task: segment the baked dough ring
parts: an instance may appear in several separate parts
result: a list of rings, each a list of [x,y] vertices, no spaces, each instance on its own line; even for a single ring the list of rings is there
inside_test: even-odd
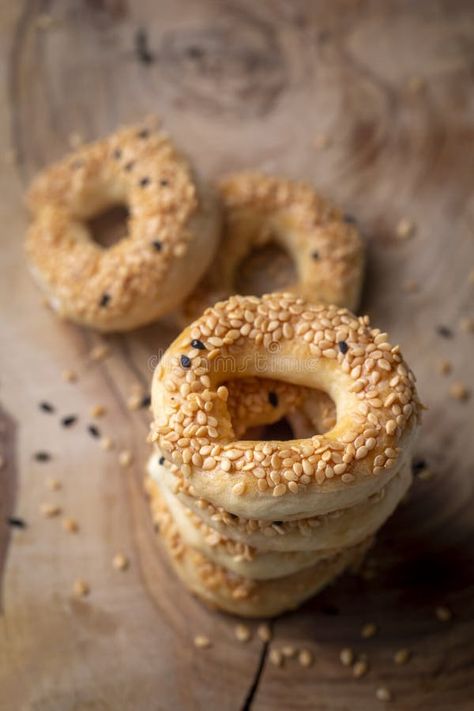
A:
[[[260,551],[285,552],[304,551],[327,555],[335,550],[354,545],[375,533],[393,513],[408,490],[412,481],[411,464],[407,463],[391,479],[385,486],[364,500],[352,506],[323,515],[303,519],[283,520],[255,520],[233,515],[221,508],[217,508],[203,499],[198,499],[183,491],[168,467],[159,464],[159,455],[153,455],[148,464],[148,473],[150,478],[166,492],[172,492],[182,504],[200,518],[203,524],[213,529],[220,535],[237,543],[245,544]]]
[[[215,564],[200,552],[184,543],[169,511],[159,494],[157,486],[153,492],[151,502],[155,521],[159,527],[161,540],[169,555],[173,568],[184,584],[203,601],[213,608],[217,608],[232,614],[251,618],[258,617],[271,617],[295,608],[330,583],[347,568],[357,568],[372,544],[372,539],[364,541],[354,548],[349,548],[338,553],[334,557],[323,560],[312,566],[287,576],[266,581],[256,581],[236,575],[222,566]]]
[[[296,268],[297,282],[287,288],[308,300],[334,304],[356,310],[359,302],[364,266],[364,249],[358,230],[336,207],[319,196],[310,185],[254,172],[243,172],[222,180],[218,186],[223,210],[224,228],[220,245],[213,262],[205,277],[184,305],[184,316],[187,322],[199,316],[205,308],[235,293],[236,271],[243,260],[256,246],[260,247],[270,242],[276,242],[286,250],[292,258]]]
[[[27,235],[26,248],[32,274],[46,294],[53,308],[61,315],[81,324],[103,331],[125,331],[148,323],[175,308],[193,288],[212,258],[218,236],[220,223],[218,206],[212,191],[195,176],[186,160],[177,152],[167,136],[156,130],[156,122],[149,121],[141,125],[124,128],[104,139],[83,147],[40,173],[31,186],[26,200],[34,218]],[[86,222],[106,209],[124,203],[129,209],[128,236],[107,249],[94,242]]]
[[[152,406],[154,417],[151,436],[178,474],[192,484],[194,494],[233,514],[253,519],[280,520],[321,515],[358,504],[382,488],[409,460],[420,416],[420,407],[415,388],[413,375],[403,360],[398,346],[392,347],[387,340],[387,335],[369,327],[368,316],[357,318],[346,310],[333,306],[313,305],[292,294],[270,294],[261,298],[235,296],[210,308],[175,340],[155,370],[152,386]],[[221,384],[231,378],[263,375],[327,392],[336,405],[337,422],[329,432],[309,438],[284,442],[236,441],[227,405],[228,390]]]

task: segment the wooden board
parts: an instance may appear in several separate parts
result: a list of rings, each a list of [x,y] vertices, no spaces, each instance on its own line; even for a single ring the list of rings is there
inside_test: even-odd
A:
[[[458,323],[473,311],[473,189],[472,3],[462,0],[294,2],[235,0],[155,0],[83,2],[29,0],[0,5],[1,73],[0,131],[4,157],[0,172],[2,346],[0,379],[2,455],[6,463],[0,471],[0,560],[3,570],[0,627],[0,708],[58,711],[77,709],[296,709],[365,710],[384,706],[374,697],[376,687],[387,686],[394,693],[393,709],[469,709],[474,694],[473,475],[473,403],[453,400],[447,392],[455,379],[473,387],[472,333],[464,333]],[[172,328],[159,323],[129,335],[106,338],[112,355],[98,364],[87,359],[92,346],[105,340],[57,319],[45,308],[25,269],[21,246],[26,222],[21,196],[35,170],[66,152],[71,133],[89,140],[146,113],[158,111],[169,131],[209,178],[242,167],[259,167],[310,180],[357,216],[369,243],[369,267],[363,308],[399,342],[418,376],[420,393],[428,408],[417,453],[434,473],[432,479],[417,479],[410,497],[385,529],[374,552],[375,578],[346,577],[299,611],[275,621],[273,647],[289,644],[313,649],[317,660],[310,670],[290,660],[282,670],[269,664],[268,649],[255,637],[246,646],[235,642],[232,619],[206,611],[178,585],[156,544],[142,487],[148,413],[128,411],[127,400],[134,384],[146,390],[157,354],[173,335]],[[105,404],[108,413],[97,425],[117,443],[114,451],[104,452],[86,430],[92,405]],[[348,646],[369,658],[370,672],[358,681],[338,662],[339,649]],[[38,509],[44,503],[57,503],[81,525],[77,535],[64,532],[60,518],[45,519]],[[398,240],[395,229],[401,218],[413,219],[418,228],[411,240]],[[84,602],[70,598],[75,579],[87,579],[92,591]],[[128,448],[134,453],[133,467],[125,472],[117,464],[118,450]],[[391,656],[401,646],[413,651],[409,665],[395,666]],[[111,560],[119,550],[131,558],[128,571],[114,571]],[[453,621],[443,624],[435,618],[434,609],[443,603],[453,609]],[[198,653],[191,642],[196,633],[209,635],[214,646]],[[14,512],[29,524],[25,530],[8,529],[3,520]],[[360,627],[373,620],[380,628],[375,638],[361,640]],[[146,28],[149,53],[134,49],[137,29]],[[79,420],[70,430],[59,426],[60,416],[77,413]],[[440,358],[452,361],[453,374],[443,377],[436,369]],[[63,489],[51,493],[44,484],[47,477],[60,478]],[[78,383],[64,383],[60,374],[68,368],[78,372]],[[39,450],[51,451],[52,461],[40,464],[32,457]],[[54,404],[57,412],[48,415],[37,408],[42,399]]]

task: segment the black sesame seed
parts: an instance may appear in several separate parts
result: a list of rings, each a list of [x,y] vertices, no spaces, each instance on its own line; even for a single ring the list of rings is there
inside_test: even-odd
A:
[[[164,179],[161,179],[160,182],[160,186],[165,187],[167,187],[169,184],[168,180]]]
[[[349,347],[346,341],[342,340],[343,341],[339,341],[338,344],[339,349],[342,354],[346,354],[349,348]]]
[[[100,432],[96,425],[92,424],[90,424],[87,429],[91,436],[95,438],[99,438],[100,436]]]
[[[427,461],[421,458],[413,460],[412,466],[412,470],[414,474],[424,470],[427,466]]]
[[[279,402],[278,395],[274,391],[270,391],[268,394],[268,400],[270,404],[274,407],[277,407]]]
[[[150,133],[148,129],[142,129],[137,133],[138,138],[144,139],[148,138]]]
[[[39,408],[44,412],[50,413],[54,413],[55,409],[53,405],[48,402],[44,401],[43,401],[39,403]]]
[[[184,355],[181,355],[180,361],[183,368],[189,368],[191,365],[191,360],[188,356]]]
[[[159,460],[159,464],[162,465],[163,465],[165,461],[165,457],[164,456],[160,456]]]
[[[151,402],[151,398],[149,395],[145,395],[142,399],[140,406],[143,408],[147,408],[150,407]]]
[[[352,224],[356,224],[357,222],[357,220],[353,215],[349,214],[345,214],[344,217],[344,221],[347,223]]]
[[[440,325],[436,327],[437,334],[445,338],[450,338],[454,335],[453,334],[452,330],[448,328],[449,327],[442,325]]]
[[[148,177],[144,177],[140,179],[139,183],[140,187],[145,187],[150,183],[150,179]]]
[[[314,260],[318,260],[320,257],[319,252],[317,251],[313,251],[311,255]]]
[[[39,451],[34,454],[34,458],[36,461],[43,462],[49,461],[51,459],[51,455],[48,452],[44,451]]]
[[[133,169],[134,165],[134,161],[128,161],[130,162],[126,163],[124,167],[125,171],[129,172]]]
[[[111,298],[109,294],[108,293],[104,293],[101,298],[99,304],[100,307],[106,307],[110,301]]]
[[[160,241],[156,240],[152,242],[152,244],[153,248],[158,252],[160,252],[162,248],[162,245]]]
[[[69,427],[76,423],[77,419],[78,419],[76,415],[68,415],[70,416],[66,416],[61,419],[61,425],[64,427]]]
[[[8,525],[24,529],[27,525],[23,518],[16,517],[8,517],[7,520]]]
[[[135,51],[137,58],[141,63],[146,65],[150,64],[154,62],[154,54],[150,51],[148,43],[148,34],[144,28],[140,28],[136,31],[135,38]]]
[[[205,350],[206,348],[203,342],[197,339],[193,339],[191,342],[191,347],[197,349],[201,350]]]
[[[120,148],[116,148],[113,152],[113,155],[114,159],[118,160],[121,158],[122,154],[122,152]]]

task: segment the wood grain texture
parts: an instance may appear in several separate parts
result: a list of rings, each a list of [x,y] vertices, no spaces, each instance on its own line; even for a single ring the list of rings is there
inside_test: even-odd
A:
[[[0,128],[4,150],[14,149],[18,162],[0,166],[2,349],[0,379],[2,450],[8,464],[0,470],[0,564],[5,562],[0,623],[0,708],[57,711],[77,709],[272,709],[365,710],[384,706],[373,695],[379,685],[393,690],[393,709],[472,709],[474,668],[473,483],[472,399],[464,403],[448,398],[449,384],[456,379],[473,388],[472,334],[462,332],[458,320],[473,314],[474,288],[468,277],[474,265],[473,215],[473,11],[468,0],[314,1],[121,0],[30,0],[0,6],[1,85]],[[128,335],[107,338],[112,356],[96,364],[88,360],[89,350],[100,338],[57,319],[45,309],[25,269],[22,247],[26,218],[22,205],[22,192],[38,168],[65,153],[72,133],[89,140],[148,112],[159,112],[172,135],[209,178],[240,168],[257,167],[311,180],[358,218],[368,242],[369,266],[363,309],[400,344],[418,376],[420,393],[428,408],[418,451],[433,472],[432,480],[416,480],[410,497],[382,533],[373,555],[377,570],[375,578],[346,577],[299,611],[274,622],[274,647],[289,643],[314,649],[317,661],[309,671],[291,660],[283,670],[269,664],[265,647],[256,637],[246,646],[235,642],[232,620],[203,609],[177,584],[156,544],[142,487],[148,415],[127,410],[126,402],[134,383],[147,388],[153,363],[174,332],[171,325],[157,324]],[[118,444],[114,452],[104,452],[86,430],[93,404],[102,402],[109,412],[97,425]],[[338,663],[338,652],[345,645],[369,656],[370,672],[358,681]],[[81,523],[78,535],[64,533],[59,519],[44,519],[39,512],[41,502],[57,502]],[[414,238],[400,242],[394,229],[402,216],[414,220],[418,227]],[[84,602],[71,599],[71,586],[79,576],[91,583],[91,594]],[[28,522],[27,530],[7,530],[3,520],[14,511]],[[126,472],[117,465],[118,448],[133,450],[134,466]],[[398,668],[391,657],[400,646],[412,649],[412,662]],[[449,625],[435,620],[434,607],[449,604],[455,616]],[[118,550],[130,557],[129,571],[113,571],[111,559]],[[213,639],[212,649],[196,652],[191,641],[199,632]],[[369,620],[379,624],[379,635],[361,641],[359,628]],[[440,357],[452,360],[454,374],[443,378],[435,368]],[[69,431],[60,427],[59,416],[76,413],[80,421]],[[64,383],[59,374],[69,367],[79,372],[77,384]],[[44,482],[49,475],[64,482],[60,492],[48,492]],[[51,451],[51,463],[33,461],[34,451]],[[41,399],[56,404],[54,415],[37,410]],[[314,149],[314,138],[323,135],[330,140],[325,150]],[[40,14],[55,19],[50,28],[37,27]],[[444,339],[436,329],[448,325],[453,335]],[[425,81],[423,89],[413,91],[414,77]]]

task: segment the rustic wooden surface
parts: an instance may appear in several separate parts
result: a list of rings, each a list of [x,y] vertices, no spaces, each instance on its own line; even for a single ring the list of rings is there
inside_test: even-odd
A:
[[[2,345],[0,380],[3,467],[0,471],[0,562],[3,569],[0,627],[0,708],[62,711],[76,709],[294,709],[365,710],[384,706],[373,694],[379,685],[393,690],[393,709],[469,709],[474,695],[473,475],[472,402],[458,402],[447,395],[453,379],[473,386],[472,334],[461,331],[459,320],[473,313],[473,201],[473,11],[469,0],[357,2],[164,0],[30,1],[0,5],[1,73],[0,129],[3,151],[0,175]],[[274,646],[290,643],[315,650],[315,666],[304,670],[293,660],[282,670],[269,664],[267,650],[257,638],[244,646],[235,641],[231,619],[205,611],[177,584],[156,544],[142,487],[147,412],[130,412],[125,404],[134,384],[147,388],[154,357],[174,333],[161,323],[126,336],[107,338],[113,355],[98,364],[87,360],[90,348],[104,339],[57,320],[45,308],[25,269],[21,246],[26,222],[21,193],[37,169],[66,151],[72,133],[89,140],[148,112],[158,112],[175,138],[210,178],[237,168],[256,166],[312,180],[357,217],[368,239],[370,259],[364,309],[400,342],[417,375],[427,410],[417,456],[425,458],[434,478],[416,481],[410,497],[385,529],[373,555],[377,565],[374,579],[346,578],[299,611],[274,622]],[[86,431],[91,406],[102,402],[109,412],[97,425],[118,443],[114,452],[104,452]],[[338,663],[338,652],[345,645],[369,656],[370,672],[358,681]],[[38,506],[55,501],[81,524],[77,536],[64,532],[59,519],[43,519]],[[91,594],[84,602],[71,599],[71,586],[78,576],[90,582]],[[395,226],[405,216],[419,227],[412,239],[400,241]],[[117,465],[118,447],[134,451],[134,466],[126,472]],[[413,659],[405,666],[395,666],[391,656],[400,646],[412,649]],[[110,563],[117,550],[130,557],[130,570],[117,573]],[[433,609],[442,603],[452,607],[451,623],[437,622]],[[191,641],[200,632],[213,640],[212,649],[197,652]],[[380,632],[371,640],[360,640],[361,624],[377,622]],[[29,524],[25,530],[9,529],[3,521],[14,512]],[[440,357],[453,361],[453,375],[441,376],[435,368]],[[68,431],[59,426],[59,417],[76,413],[80,421]],[[77,384],[64,383],[60,373],[69,367],[80,374]],[[63,481],[62,491],[50,492],[44,484],[48,475]],[[146,28],[148,44],[136,54],[137,29]],[[41,449],[52,452],[52,462],[36,463],[32,454]],[[57,412],[49,415],[38,410],[39,400],[54,402]],[[440,324],[452,329],[448,338],[436,332]]]

